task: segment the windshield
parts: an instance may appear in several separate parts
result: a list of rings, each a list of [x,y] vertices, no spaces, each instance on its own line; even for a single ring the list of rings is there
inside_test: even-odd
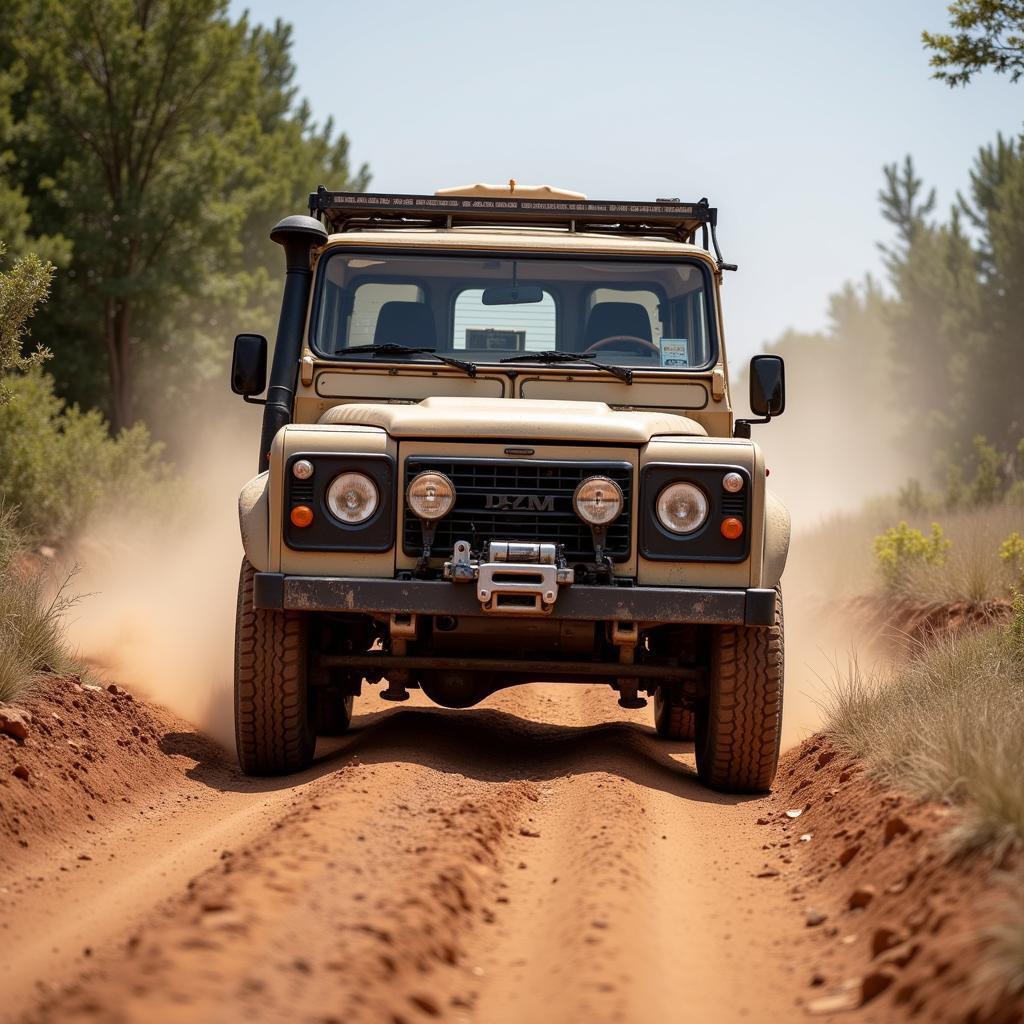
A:
[[[378,345],[426,348],[483,364],[513,357],[528,364],[530,354],[572,353],[612,365],[675,370],[704,369],[713,362],[708,275],[701,263],[647,260],[510,258],[334,252],[321,263],[312,340],[313,348],[324,357],[341,356],[348,349]],[[351,354],[358,358],[374,359],[373,349]]]

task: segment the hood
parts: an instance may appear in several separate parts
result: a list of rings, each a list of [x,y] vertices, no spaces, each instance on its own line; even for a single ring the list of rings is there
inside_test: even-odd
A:
[[[705,429],[693,419],[665,412],[616,410],[601,402],[440,397],[430,397],[415,405],[360,403],[335,406],[324,413],[319,422],[323,424],[357,424],[379,427],[395,438],[456,437],[463,439],[518,439],[568,441],[640,445],[659,435],[707,436]]]

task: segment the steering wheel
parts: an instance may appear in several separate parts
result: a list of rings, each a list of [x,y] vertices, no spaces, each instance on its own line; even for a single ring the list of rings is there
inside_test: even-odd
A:
[[[581,354],[589,355],[621,342],[637,347],[644,353],[651,351],[660,356],[660,350],[658,346],[643,338],[633,335],[624,334],[611,336],[598,340]]]

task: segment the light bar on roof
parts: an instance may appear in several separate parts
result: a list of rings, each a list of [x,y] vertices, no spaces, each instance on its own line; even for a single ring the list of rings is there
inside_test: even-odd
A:
[[[348,222],[367,218],[425,220],[453,224],[521,223],[526,224],[572,224],[579,228],[590,225],[617,226],[627,230],[649,228],[661,231],[671,230],[687,236],[704,225],[715,226],[718,212],[704,201],[697,203],[681,203],[673,201],[643,202],[614,202],[504,197],[441,196],[371,193],[333,192],[322,187],[310,196],[310,214],[321,218],[334,230],[343,230]]]

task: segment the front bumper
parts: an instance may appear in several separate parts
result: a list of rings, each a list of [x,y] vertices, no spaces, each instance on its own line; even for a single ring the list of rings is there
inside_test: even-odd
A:
[[[555,619],[660,623],[681,623],[768,626],[774,624],[775,589],[729,589],[572,585],[562,589],[552,611],[546,616]],[[384,615],[409,613],[432,615],[477,616],[482,614],[475,587],[444,581],[295,576],[275,573],[257,572],[254,585],[254,607],[266,609]]]

